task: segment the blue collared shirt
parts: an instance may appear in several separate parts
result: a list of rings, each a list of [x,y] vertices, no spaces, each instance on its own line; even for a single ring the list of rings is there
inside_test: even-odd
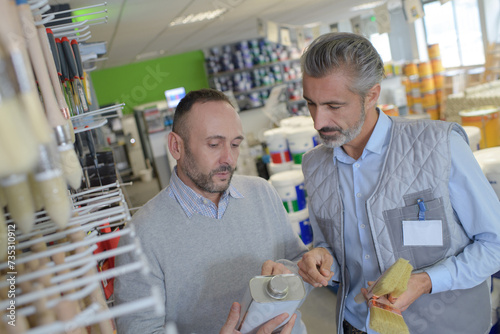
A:
[[[469,147],[458,133],[452,132],[450,140],[451,158],[451,166],[449,188],[452,205],[467,234],[476,242],[468,246],[464,252],[427,270],[432,282],[432,293],[465,288],[473,282],[482,283],[498,266],[500,255],[500,204],[495,193],[484,176]],[[360,158],[355,160],[340,147],[334,149],[334,163],[338,165],[341,191],[343,195],[346,261],[350,276],[350,291],[346,301],[345,318],[354,326],[364,331],[371,332],[367,325],[368,312],[366,303],[356,304],[354,298],[369,281],[375,281],[381,274],[378,264],[366,210],[366,201],[373,192],[381,173],[390,140],[392,121],[383,113],[379,111],[379,117],[373,132]]]
[[[223,193],[217,206],[210,200],[197,193],[192,189],[183,183],[177,174],[177,166],[176,166],[171,176],[170,182],[167,190],[170,197],[175,198],[181,206],[186,215],[190,218],[195,214],[199,214],[206,217],[217,219],[221,219],[229,203],[229,197],[238,198],[243,198],[244,196],[236,190],[234,186],[230,184],[228,189]]]

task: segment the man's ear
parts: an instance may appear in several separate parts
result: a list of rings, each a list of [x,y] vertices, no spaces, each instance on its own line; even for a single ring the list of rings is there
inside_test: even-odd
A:
[[[171,154],[174,158],[174,159],[179,160],[181,155],[181,151],[183,150],[183,146],[184,144],[181,137],[177,134],[176,133],[171,131],[168,135],[168,148]]]
[[[379,96],[380,96],[381,88],[380,84],[377,83],[368,91],[365,97],[365,108],[368,109],[374,108],[377,104]]]

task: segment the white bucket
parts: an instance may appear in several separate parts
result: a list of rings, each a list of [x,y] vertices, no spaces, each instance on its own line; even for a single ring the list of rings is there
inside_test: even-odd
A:
[[[271,158],[272,162],[276,164],[285,163],[291,161],[291,156],[288,147],[286,136],[286,130],[282,128],[275,128],[264,132],[265,139]]]
[[[308,126],[303,127],[291,128],[287,128],[286,136],[288,143],[289,149],[292,155],[292,158],[295,164],[301,164],[303,154],[318,144],[318,133],[314,127]]]
[[[152,174],[153,170],[151,169],[143,169],[145,170],[140,170],[139,173],[140,177],[142,182],[150,182],[152,179]]]
[[[296,212],[306,208],[306,196],[304,184],[304,177],[301,171],[295,170],[289,170],[272,175],[269,180],[280,196],[287,212]]]
[[[463,126],[464,129],[469,139],[469,144],[471,148],[472,151],[476,151],[480,149],[481,131],[481,129],[475,126]]]
[[[479,164],[483,172],[496,193],[500,201],[500,147],[493,147],[479,150],[474,152],[475,157]]]
[[[314,123],[312,117],[308,116],[294,116],[292,117],[286,118],[281,120],[280,123],[280,127],[295,127],[310,126],[314,126]]]
[[[287,171],[292,169],[294,165],[292,161],[288,162],[276,164],[272,162],[269,163],[269,171],[270,175],[273,175],[282,172]]]
[[[309,217],[309,213],[307,208],[297,212],[289,213],[289,218],[292,225],[293,230],[297,233],[302,240],[305,245],[309,247],[312,247],[313,235],[312,228],[310,224]]]

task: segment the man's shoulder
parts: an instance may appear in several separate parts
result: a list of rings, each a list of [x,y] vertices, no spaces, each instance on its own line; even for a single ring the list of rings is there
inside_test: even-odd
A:
[[[136,212],[132,218],[132,223],[139,228],[147,227],[149,228],[157,224],[165,223],[164,222],[166,218],[172,215],[172,211],[173,207],[176,203],[174,199],[169,196],[169,191],[167,187],[161,191],[154,197],[145,204]]]

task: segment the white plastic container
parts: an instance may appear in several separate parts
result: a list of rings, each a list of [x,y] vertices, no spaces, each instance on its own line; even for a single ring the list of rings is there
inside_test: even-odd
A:
[[[481,133],[481,129],[475,126],[463,126],[463,127],[466,132],[469,139],[469,143],[472,151],[476,151],[480,149]]]
[[[483,172],[493,188],[497,195],[500,201],[500,145],[499,147],[495,147],[483,149],[474,152],[475,157],[479,164]]]
[[[306,209],[306,197],[304,183],[304,177],[302,172],[297,170],[289,170],[291,171],[286,171],[275,174],[270,177],[270,182],[277,191],[288,213]]]
[[[302,164],[302,155],[318,144],[318,133],[314,127],[308,126],[303,126],[305,127],[288,128],[286,134],[289,149],[292,155],[292,159],[295,164]]]
[[[296,212],[289,213],[289,218],[292,225],[293,230],[297,233],[307,247],[312,247],[313,235],[312,228],[309,221],[309,213],[307,208]]]
[[[286,130],[282,128],[274,128],[276,129],[271,129],[264,132],[264,136],[271,158],[272,162],[275,164],[285,163],[291,161],[291,156],[289,151],[288,146],[286,135]]]
[[[261,326],[271,319],[283,313],[288,313],[289,317],[278,327],[282,326],[287,323],[300,305],[306,296],[303,280],[300,276],[293,274],[285,274],[273,276],[256,276],[250,280],[248,288],[241,304],[240,320],[236,328],[243,334],[255,334]]]

